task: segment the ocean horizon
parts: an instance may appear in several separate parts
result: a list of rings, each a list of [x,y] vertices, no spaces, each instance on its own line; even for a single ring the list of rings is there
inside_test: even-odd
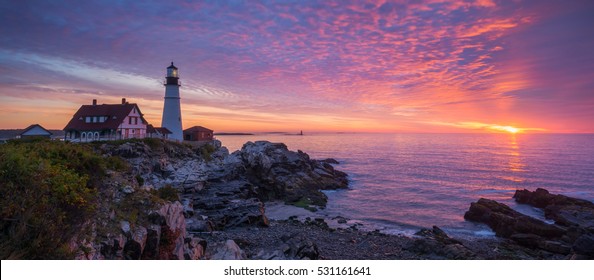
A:
[[[332,218],[337,216],[346,217],[368,229],[377,229],[385,233],[410,235],[422,228],[437,225],[451,235],[469,238],[495,236],[487,225],[465,221],[463,217],[471,203],[483,198],[493,199],[506,204],[520,212],[544,220],[543,210],[529,206],[515,203],[512,197],[516,190],[544,188],[553,193],[594,201],[594,134],[482,134],[460,133],[316,133],[301,135],[292,135],[259,133],[252,135],[218,135],[218,139],[232,152],[240,148],[245,142],[262,140],[285,143],[290,150],[302,150],[315,159],[334,158],[340,162],[336,168],[349,174],[349,190],[325,191],[329,198],[327,207],[316,214]]]

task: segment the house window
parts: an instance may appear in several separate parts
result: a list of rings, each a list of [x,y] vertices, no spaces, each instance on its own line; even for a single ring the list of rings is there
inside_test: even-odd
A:
[[[96,123],[97,122],[97,118],[95,115],[93,118],[93,123]]]
[[[95,132],[95,139],[99,140],[99,132]]]
[[[135,117],[134,120],[134,124],[137,125],[138,123],[138,117]]]
[[[81,135],[81,139],[85,139],[86,137],[86,132],[82,132]]]
[[[91,117],[86,117],[85,120],[86,123],[90,123],[91,121]]]

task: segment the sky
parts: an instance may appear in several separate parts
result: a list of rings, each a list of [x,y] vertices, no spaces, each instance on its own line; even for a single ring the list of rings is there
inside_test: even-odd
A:
[[[297,131],[364,132],[459,132],[594,133],[594,1],[434,0],[400,1],[56,1],[0,1],[0,128],[23,128],[36,122],[49,129],[62,129],[80,106],[97,99],[99,104],[120,103],[121,97],[138,104],[146,119],[155,126],[161,125],[166,67],[173,61],[179,69],[183,127],[202,125],[219,132]]]

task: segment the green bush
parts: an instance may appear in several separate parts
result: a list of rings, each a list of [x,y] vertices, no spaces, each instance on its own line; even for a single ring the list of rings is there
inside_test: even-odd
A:
[[[199,148],[199,151],[203,159],[208,162],[212,160],[212,155],[216,149],[215,148],[213,145],[209,144],[205,144]]]
[[[137,174],[135,177],[139,186],[142,187],[144,184],[144,180],[141,175]]]
[[[97,182],[105,175],[106,161],[87,146],[55,141],[15,141],[0,146],[0,259],[22,258],[27,259],[42,259],[71,258],[67,243],[80,229],[81,223],[95,211],[97,195]]]
[[[157,190],[151,190],[152,194],[157,196],[162,199],[173,202],[175,201],[179,201],[180,200],[179,195],[177,190],[171,186],[167,185],[167,186],[161,188]]]

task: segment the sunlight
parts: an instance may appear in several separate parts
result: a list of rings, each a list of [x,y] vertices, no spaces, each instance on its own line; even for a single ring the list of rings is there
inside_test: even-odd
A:
[[[509,126],[505,126],[493,125],[489,127],[490,129],[502,132],[506,132],[514,134],[521,132],[521,129],[515,127]]]

